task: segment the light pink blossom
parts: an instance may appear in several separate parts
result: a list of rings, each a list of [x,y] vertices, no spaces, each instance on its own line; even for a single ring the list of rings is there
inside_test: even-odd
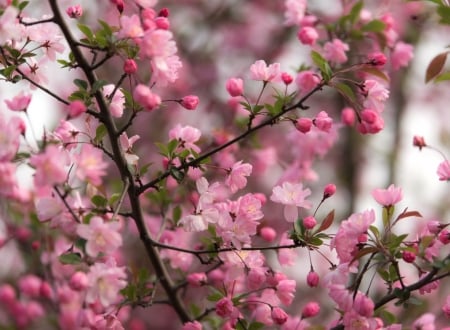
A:
[[[394,70],[398,70],[402,67],[406,67],[414,56],[414,52],[413,54],[414,49],[412,45],[400,41],[396,43],[394,48],[391,54],[391,61],[392,67]]]
[[[324,111],[320,111],[315,118],[314,117],[313,124],[321,131],[329,133],[330,131],[332,127],[332,118],[328,116],[328,113]]]
[[[273,188],[271,197],[269,198],[273,201],[285,205],[284,210],[284,216],[286,221],[290,222],[294,222],[298,217],[298,206],[307,209],[312,207],[312,203],[304,199],[311,194],[310,189],[303,189],[303,185],[300,183],[297,184],[289,182],[284,182],[281,186],[277,186]]]
[[[316,73],[310,70],[305,70],[298,73],[295,79],[295,81],[299,89],[300,93],[300,95],[304,95],[306,94],[315,88],[319,85],[321,79],[320,78]]]
[[[133,93],[133,97],[135,101],[142,105],[145,111],[151,111],[156,108],[161,104],[161,99],[158,94],[153,93],[151,89],[147,86],[142,84],[138,84],[134,89]]]
[[[284,4],[285,10],[284,14],[285,16],[285,25],[291,26],[294,25],[300,25],[305,15],[305,13],[307,5],[307,1],[305,0],[285,0]]]
[[[102,177],[106,174],[107,163],[103,159],[103,152],[100,150],[89,144],[84,144],[81,149],[80,153],[75,156],[77,168],[76,169],[76,174],[79,179],[83,181],[85,180],[88,181],[94,185],[100,185],[102,181]]]
[[[307,26],[303,26],[299,31],[297,35],[298,38],[302,44],[309,45],[314,45],[319,37],[319,35],[317,31],[314,27]]]
[[[364,82],[363,94],[365,98],[363,103],[364,107],[373,109],[381,113],[384,109],[384,105],[386,101],[389,96],[389,90],[385,88],[382,84],[375,80],[369,79]]]
[[[444,181],[450,181],[450,162],[449,160],[445,160],[439,164],[437,171],[438,177],[439,175],[439,180]]]
[[[280,74],[280,64],[278,63],[274,63],[267,66],[266,62],[263,60],[259,60],[250,66],[250,76],[252,80],[268,82],[275,80]]]
[[[325,43],[324,48],[324,55],[323,53],[324,58],[331,62],[333,62],[339,64],[345,63],[347,60],[347,56],[345,52],[349,50],[349,45],[343,42],[339,39],[335,38],[330,42]]]
[[[384,127],[384,121],[383,119],[377,111],[370,109],[365,109],[360,113],[361,121],[357,126],[358,131],[363,134],[375,134],[381,131]]]
[[[65,150],[55,145],[48,145],[42,153],[31,156],[30,163],[35,169],[34,184],[35,182],[36,187],[48,187],[57,184],[63,183],[68,177],[68,156]]]
[[[118,88],[114,91],[115,85],[111,84],[103,86],[103,93],[108,100],[109,102],[109,109],[111,113],[112,116],[118,118],[122,117],[124,108],[125,98],[123,92]],[[112,94],[114,92],[114,96]]]
[[[122,245],[122,237],[118,231],[121,227],[118,221],[113,221],[105,222],[101,217],[93,216],[88,224],[80,223],[77,228],[77,234],[86,240],[86,251],[90,257],[96,257],[100,253],[104,253],[109,254],[113,252]]]
[[[436,329],[435,324],[435,315],[430,313],[425,313],[413,322],[412,327],[412,329],[417,330],[434,330]]]
[[[372,191],[372,195],[375,200],[380,204],[384,206],[389,207],[394,205],[401,201],[403,197],[403,193],[401,188],[400,187],[396,187],[392,184],[386,189],[375,189]]]
[[[144,36],[144,30],[141,25],[141,21],[139,15],[134,14],[130,16],[122,15],[120,17],[120,24],[121,28],[119,31],[118,37],[121,38],[129,38],[133,39],[136,38],[140,38]]]
[[[235,97],[242,95],[243,93],[244,88],[243,87],[243,80],[239,78],[229,78],[226,83],[226,89],[230,95],[230,96]]]
[[[29,103],[30,105],[32,95],[31,94],[27,94],[22,91],[17,95],[15,96],[10,100],[5,100],[5,102],[9,109],[13,111],[26,111],[28,107]]]
[[[244,188],[247,184],[247,180],[246,177],[251,175],[252,169],[252,165],[245,163],[243,165],[242,161],[238,161],[237,163],[233,164],[226,178],[225,183],[230,189],[233,194],[240,189]]]
[[[178,140],[180,143],[180,148],[185,149],[191,149],[197,153],[199,153],[201,149],[195,144],[200,138],[201,134],[200,130],[196,128],[189,126],[182,126],[178,124],[169,131],[169,138]]]

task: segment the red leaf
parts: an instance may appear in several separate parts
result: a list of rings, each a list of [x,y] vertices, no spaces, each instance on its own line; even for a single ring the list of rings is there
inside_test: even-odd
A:
[[[427,68],[425,82],[427,83],[438,75],[442,70],[445,64],[448,53],[449,52],[445,52],[440,54],[439,54],[432,59]]]
[[[329,213],[322,222],[317,232],[321,232],[329,228],[332,224],[334,220],[334,210],[333,210],[329,212]]]

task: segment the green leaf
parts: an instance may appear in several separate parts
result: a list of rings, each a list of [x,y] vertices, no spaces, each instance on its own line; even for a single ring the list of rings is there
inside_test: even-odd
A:
[[[103,208],[107,205],[107,200],[104,196],[98,195],[94,195],[91,199],[91,201],[96,207]]]
[[[78,253],[65,253],[59,256],[59,261],[63,264],[71,264],[73,265],[81,263],[82,261],[81,255]]]
[[[86,25],[79,23],[77,25],[79,29],[87,38],[90,42],[94,41],[94,35],[90,28]]]
[[[179,205],[175,207],[172,212],[172,219],[176,225],[178,222],[181,218],[182,212],[181,208]]]
[[[380,20],[375,19],[366,24],[367,25],[362,26],[361,30],[365,32],[380,32],[380,33],[384,31],[386,27],[385,23]]]
[[[80,79],[75,79],[74,82],[74,84],[78,87],[83,90],[87,90],[88,89],[88,85],[87,81]]]
[[[106,126],[104,124],[100,124],[97,128],[96,130],[96,134],[94,140],[96,143],[100,143],[105,136],[106,136],[107,132]]]
[[[349,85],[340,82],[333,85],[336,89],[341,95],[352,103],[354,103],[356,102],[356,98],[354,93],[351,87]]]
[[[348,16],[349,21],[353,24],[359,19],[361,10],[362,10],[363,6],[363,1],[359,1],[352,7]]]
[[[330,80],[332,76],[332,72],[331,68],[329,64],[321,55],[321,54],[315,51],[311,51],[311,57],[314,63],[319,69],[321,71],[322,77],[326,82]]]
[[[253,322],[249,324],[248,329],[249,330],[259,330],[264,328],[266,326],[262,323],[258,322]]]
[[[438,75],[434,80],[435,83],[446,81],[450,80],[450,72],[445,72],[443,73]]]
[[[434,78],[440,74],[445,64],[447,58],[448,52],[444,52],[437,55],[432,59],[428,66],[426,70],[426,74],[425,81],[427,83]]]
[[[29,1],[25,1],[21,2],[18,6],[19,11],[23,11],[23,10],[29,3]]]
[[[450,24],[450,7],[444,6],[446,5],[442,5],[437,8],[437,12],[440,17],[441,17],[440,22],[442,24]]]
[[[207,296],[207,300],[209,301],[216,302],[223,298],[224,296],[223,294],[218,291],[215,292]]]
[[[95,93],[99,90],[104,86],[108,84],[108,82],[104,80],[99,80],[95,81],[92,87],[92,91],[90,92]]]
[[[254,107],[253,105],[252,112],[253,114],[257,114],[258,113],[263,109],[264,109],[264,105],[255,105]]]

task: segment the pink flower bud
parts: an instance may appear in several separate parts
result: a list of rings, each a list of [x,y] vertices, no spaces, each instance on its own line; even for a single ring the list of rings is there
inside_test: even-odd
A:
[[[312,126],[312,120],[309,118],[300,118],[295,122],[295,126],[297,130],[303,133],[306,133],[310,131]]]
[[[163,8],[159,11],[158,16],[164,17],[168,17],[169,15],[169,9],[167,8]]]
[[[231,78],[227,80],[226,85],[226,89],[230,95],[230,96],[234,97],[239,96],[243,94],[243,80],[239,78]]]
[[[312,216],[308,216],[303,219],[303,225],[307,230],[314,228],[314,227],[317,223],[316,219]]]
[[[190,110],[195,110],[197,107],[199,102],[199,98],[197,96],[193,95],[184,96],[180,103],[185,109]]]
[[[310,302],[306,304],[302,311],[302,318],[307,318],[316,316],[320,311],[320,305],[316,302]]]
[[[9,284],[4,284],[0,286],[0,302],[4,304],[5,305],[12,305],[16,300],[16,293],[13,287]]]
[[[375,66],[382,66],[386,64],[387,60],[386,56],[382,53],[380,52],[376,52],[378,53],[373,53],[368,55],[368,64]]]
[[[72,6],[67,8],[66,12],[69,17],[72,18],[76,19],[82,16],[83,12],[81,5],[77,4],[79,5]]]
[[[285,311],[278,307],[275,307],[272,309],[271,316],[275,324],[281,325],[285,323],[287,321],[288,317],[287,313]]]
[[[125,73],[130,75],[135,73],[136,72],[138,68],[136,62],[132,59],[126,59],[123,66],[123,70]]]
[[[412,263],[414,262],[416,258],[416,254],[414,252],[410,251],[403,251],[402,255],[402,259],[406,262],[408,263]]]
[[[124,9],[124,1],[122,0],[111,0],[112,3],[116,5],[116,7],[120,14],[121,13],[122,13]]]
[[[68,107],[69,109],[69,117],[71,118],[75,118],[84,113],[87,111],[87,108],[83,101],[78,100],[74,100],[76,101],[71,102]]]
[[[187,282],[191,285],[195,287],[199,287],[207,283],[207,278],[206,274],[202,272],[203,273],[192,273],[187,276]]]
[[[40,295],[40,289],[42,282],[41,278],[31,274],[23,276],[19,280],[19,288],[21,293],[26,295],[30,297],[39,297]]]
[[[221,317],[227,317],[231,315],[234,309],[234,307],[233,303],[230,298],[226,297],[224,297],[217,301],[215,310],[217,315],[219,315]]]
[[[50,285],[47,281],[42,281],[39,292],[42,298],[51,299],[53,295],[53,291],[51,286]]]
[[[137,102],[143,106],[146,111],[151,111],[157,107],[161,104],[161,99],[158,95],[153,93],[148,86],[142,84],[138,84],[135,88],[133,92],[133,96],[136,101]]]
[[[354,109],[348,107],[343,109],[341,115],[341,119],[342,123],[348,126],[352,126],[354,124],[356,117]]]
[[[160,29],[165,30],[169,30],[170,28],[170,22],[166,17],[160,16],[156,18],[155,18],[154,22],[155,22],[157,28]]]
[[[328,198],[334,195],[336,191],[336,186],[333,184],[329,184],[325,186],[324,190],[323,199]]]
[[[439,234],[438,238],[440,242],[444,243],[442,244],[446,244],[450,243],[450,233],[447,229],[443,229]]]
[[[284,71],[281,75],[281,78],[285,85],[289,85],[293,82],[293,78],[292,75],[289,74],[285,72]]]
[[[321,111],[316,117],[313,121],[313,124],[320,130],[324,132],[328,132],[331,130],[332,124],[332,120],[325,111]]]
[[[277,233],[276,232],[272,227],[267,227],[267,226],[260,229],[260,235],[265,241],[270,242],[274,241],[276,237]]]
[[[307,276],[307,285],[311,287],[317,287],[320,279],[318,274],[314,271],[310,271]]]
[[[430,233],[434,234],[438,234],[441,230],[442,228],[440,222],[436,220],[431,220],[427,222],[427,227],[430,232]]]
[[[308,26],[303,26],[299,31],[297,35],[298,38],[302,44],[307,45],[314,45],[319,36],[318,32],[317,31],[314,27]]]
[[[420,136],[414,136],[413,139],[413,145],[419,148],[420,151],[422,148],[427,146],[426,141],[425,143],[424,137]]]
[[[367,233],[363,233],[359,235],[358,238],[358,243],[362,244],[367,242],[368,240],[368,235]]]
[[[89,281],[87,276],[85,272],[77,271],[71,276],[69,284],[70,288],[75,291],[82,291],[88,287]]]

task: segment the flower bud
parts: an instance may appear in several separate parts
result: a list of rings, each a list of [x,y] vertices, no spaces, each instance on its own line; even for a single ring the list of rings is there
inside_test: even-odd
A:
[[[190,110],[195,110],[197,107],[199,102],[199,98],[197,96],[193,95],[184,96],[180,103],[185,109]]]
[[[422,148],[427,146],[423,136],[414,136],[413,139],[413,145],[419,148],[420,151]]]
[[[274,241],[274,240],[276,237],[276,231],[271,227],[266,227],[268,226],[261,228],[259,234],[260,232],[260,235],[265,241],[270,242]]]
[[[306,304],[302,311],[302,318],[307,318],[316,316],[320,311],[320,305],[316,302],[310,302]]]
[[[79,272],[75,272],[72,276],[69,283],[70,288],[75,291],[81,291],[88,287],[88,278],[86,274],[84,272],[78,271]]]
[[[333,184],[329,184],[325,186],[323,196],[324,200],[326,198],[328,198],[334,195],[336,191],[336,186]]]
[[[416,258],[416,254],[414,252],[410,251],[403,251],[402,255],[402,259],[406,262],[408,263],[412,263],[414,262]]]
[[[135,73],[136,72],[138,68],[136,62],[132,59],[126,59],[123,66],[123,70],[125,73],[130,75]]]
[[[312,124],[312,120],[309,118],[300,118],[295,122],[295,126],[297,130],[303,133],[306,133],[310,131],[311,129]]]
[[[287,72],[283,72],[281,75],[281,78],[285,85],[288,85],[292,83],[293,79],[293,77],[289,74]]]
[[[243,94],[243,80],[239,78],[231,78],[227,80],[226,85],[226,89],[230,95],[231,96],[233,97],[240,96]]]
[[[288,317],[288,316],[285,311],[278,307],[275,307],[272,309],[271,316],[275,324],[281,325],[285,323],[287,321]]]
[[[169,15],[169,9],[167,8],[163,8],[159,11],[158,16],[163,17],[168,17]]]
[[[82,16],[83,12],[81,5],[78,4],[78,5],[71,6],[67,8],[66,12],[69,17],[72,18],[76,19]]]
[[[298,38],[302,44],[307,45],[314,45],[319,36],[318,32],[317,31],[314,27],[308,26],[303,26],[299,31],[297,35]]]
[[[352,126],[354,123],[356,118],[355,111],[351,108],[347,107],[342,110],[341,117],[341,122],[346,125],[348,126]]]
[[[308,216],[303,219],[303,226],[307,229],[313,229],[314,227],[317,223],[316,219],[312,216]]]
[[[207,283],[207,278],[206,274],[202,272],[203,273],[192,273],[187,276],[187,280],[189,284],[195,287],[199,287]]]
[[[307,285],[311,287],[317,287],[320,279],[318,274],[314,271],[310,271],[307,276]]]
[[[368,59],[368,64],[375,66],[382,66],[386,64],[387,60],[386,56],[382,53],[381,52],[377,52],[375,53],[369,54]]]
[[[69,117],[71,118],[75,118],[84,113],[87,111],[87,108],[83,101],[77,100],[75,100],[69,104]]]

